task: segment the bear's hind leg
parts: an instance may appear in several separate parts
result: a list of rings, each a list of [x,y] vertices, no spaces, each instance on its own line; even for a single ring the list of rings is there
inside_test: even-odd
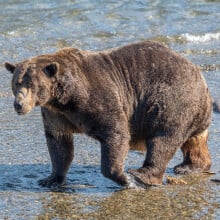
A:
[[[208,135],[208,130],[205,130],[205,131],[197,135],[192,137],[185,142],[181,148],[183,155],[184,159],[182,163],[174,167],[174,172],[177,174],[188,174],[194,172],[201,172],[208,171],[210,168],[211,164],[211,160],[207,145]]]
[[[144,184],[146,186],[154,185],[158,185],[162,184],[163,176],[166,169],[166,167],[168,163],[175,153],[176,151],[181,145],[180,141],[178,139],[178,135],[170,135],[165,132],[158,132],[154,137],[147,141],[147,151],[146,158],[142,167],[136,170],[129,170],[128,172],[134,177],[135,181],[140,184]]]

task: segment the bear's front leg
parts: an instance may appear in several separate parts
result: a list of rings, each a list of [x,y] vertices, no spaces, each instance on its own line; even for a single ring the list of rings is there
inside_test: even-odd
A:
[[[126,140],[123,138],[118,137],[116,138],[114,137],[109,139],[102,142],[101,145],[101,171],[104,176],[110,179],[123,186],[129,185],[128,184],[128,180],[125,174],[124,173],[124,162],[127,154],[129,150],[129,144],[127,143],[128,137]]]
[[[52,164],[52,173],[48,177],[43,179],[38,182],[40,186],[47,187],[53,187],[62,185],[66,182],[65,181],[66,174],[73,159],[73,153],[74,149],[73,144],[73,137],[72,133],[68,132],[67,133],[68,129],[68,124],[66,124],[66,130],[67,130],[64,134],[62,127],[63,129],[63,120],[62,120],[52,113],[42,108],[43,124],[44,122],[46,141],[47,139],[47,144]]]
[[[62,135],[58,137],[55,137],[47,131],[45,131],[47,142],[49,152],[52,164],[52,171],[51,175],[44,179],[40,180],[39,181],[39,185],[46,187],[49,187],[63,185],[65,182],[65,177],[73,158],[73,137]]]

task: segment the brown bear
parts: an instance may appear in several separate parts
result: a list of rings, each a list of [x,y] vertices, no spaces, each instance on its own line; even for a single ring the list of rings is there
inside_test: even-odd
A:
[[[15,111],[20,115],[27,114],[36,106],[41,106],[42,115],[47,143],[52,163],[52,172],[50,176],[39,181],[40,185],[49,187],[63,184],[68,170],[73,158],[73,134],[79,132],[84,133],[100,142],[101,146],[101,170],[103,175],[124,186],[129,185],[129,178],[124,172],[124,162],[129,149],[146,150],[146,157],[141,168],[127,171],[135,180],[147,186],[161,184],[166,167],[168,163],[174,155],[177,149],[181,148],[183,155],[183,162],[175,167],[174,171],[179,174],[194,172],[207,171],[210,167],[211,161],[207,146],[208,128],[211,121],[212,101],[205,81],[199,69],[186,59],[160,43],[149,41],[145,41],[117,48],[97,52],[85,51],[72,48],[65,48],[53,54],[41,55],[16,64],[5,63],[6,69],[13,73],[12,88],[15,98],[14,105]]]

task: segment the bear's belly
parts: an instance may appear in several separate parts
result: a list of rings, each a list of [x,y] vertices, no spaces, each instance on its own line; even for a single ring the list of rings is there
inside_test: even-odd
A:
[[[144,141],[137,141],[139,142],[131,143],[130,144],[130,150],[145,151],[147,150],[146,146]]]

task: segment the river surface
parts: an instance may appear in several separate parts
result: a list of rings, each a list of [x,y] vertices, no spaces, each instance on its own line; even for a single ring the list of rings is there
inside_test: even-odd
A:
[[[220,219],[220,183],[211,181],[211,179],[220,179],[220,114],[214,113],[210,128],[209,145],[212,161],[212,174],[206,174],[183,176],[175,176],[172,167],[182,161],[181,153],[177,152],[175,156],[168,165],[164,178],[164,184],[159,187],[153,187],[146,190],[138,189],[123,190],[119,186],[103,177],[100,172],[100,148],[99,143],[82,135],[75,136],[75,158],[68,174],[66,187],[58,189],[46,189],[38,186],[36,181],[50,174],[51,166],[45,140],[39,107],[24,117],[17,116],[13,109],[13,97],[10,87],[11,75],[5,71],[3,64],[6,61],[17,62],[39,54],[54,52],[59,49],[68,46],[90,50],[99,50],[122,45],[141,40],[152,39],[162,42],[200,66],[206,79],[213,98],[220,98],[220,0],[197,0],[191,1],[183,0],[179,1],[163,0],[125,0],[119,1],[109,0],[55,1],[45,0],[32,1],[24,0],[0,0],[0,133],[0,219],[115,219]],[[126,169],[141,166],[145,156],[137,152],[130,152],[126,162]],[[175,177],[185,181],[186,185],[171,185],[166,182],[167,176]]]

